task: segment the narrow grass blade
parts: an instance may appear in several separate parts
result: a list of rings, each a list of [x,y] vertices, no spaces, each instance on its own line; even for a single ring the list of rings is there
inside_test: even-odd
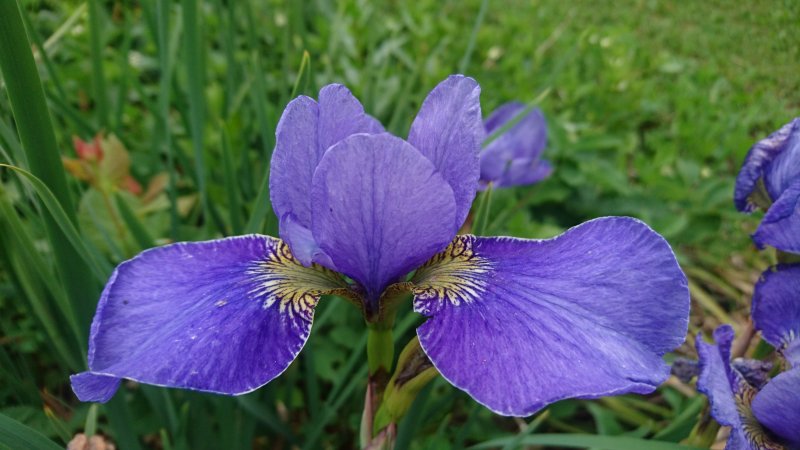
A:
[[[242,206],[240,200],[241,193],[238,188],[239,184],[235,175],[235,168],[227,125],[221,126],[222,134],[222,156],[224,183],[225,183],[228,202],[229,215],[232,234],[237,235],[242,234],[243,230]]]
[[[66,239],[65,245],[69,242],[77,259],[67,262],[67,265],[83,263],[87,264],[96,281],[105,282],[112,269],[108,262],[93,256],[92,252],[83,241],[77,229],[70,220],[67,213],[58,201],[52,191],[46,186],[44,182],[31,173],[21,168],[0,163],[0,166],[10,169],[23,176],[32,186],[50,214],[55,220],[57,229]],[[80,275],[85,278],[89,272],[85,272]],[[96,282],[91,284],[96,286]]]
[[[94,99],[96,106],[96,119],[98,128],[110,128],[108,121],[110,117],[109,112],[105,75],[103,65],[103,39],[102,14],[100,0],[88,0],[89,12],[89,29],[91,60],[91,70]]]
[[[158,94],[158,109],[160,116],[157,135],[159,140],[157,147],[166,154],[166,167],[169,177],[167,191],[170,202],[170,236],[173,241],[178,241],[178,228],[179,222],[177,206],[177,175],[174,160],[174,151],[172,147],[171,135],[169,127],[171,83],[174,53],[171,49],[171,40],[169,34],[169,26],[168,22],[171,5],[170,0],[159,0],[157,7],[157,39],[160,74]],[[175,34],[179,32],[180,27],[178,23],[174,28]]]
[[[198,15],[198,2],[190,1],[181,3],[184,27],[184,49],[185,67],[188,86],[189,120],[192,145],[194,152],[195,174],[203,215],[203,223],[206,228],[211,218],[211,211],[206,184],[206,171],[204,153],[204,127],[206,102],[203,88],[205,75],[205,67],[201,24]]]
[[[103,406],[104,407],[111,426],[114,431],[116,440],[120,449],[133,450],[141,450],[141,446],[138,439],[135,431],[132,426],[135,422],[134,418],[131,414],[123,396],[118,395]]]
[[[263,232],[265,225],[264,223],[267,218],[272,212],[271,206],[269,200],[269,174],[264,174],[258,194],[254,202],[250,217],[250,218],[245,229],[245,234]]]
[[[21,17],[22,12],[17,2],[3,1],[0,5],[0,66],[6,85],[22,146],[25,151],[32,174],[44,181],[43,185],[53,192],[56,208],[50,208],[50,213],[44,219],[49,238],[63,283],[70,299],[75,305],[83,328],[87,332],[99,286],[92,281],[87,260],[82,258],[74,246],[69,245],[69,240],[61,227],[74,227],[77,223],[74,206],[64,173],[52,125],[45,101],[44,93]],[[60,210],[62,223],[52,215],[54,209]]]
[[[466,50],[459,64],[459,73],[465,73],[470,63],[478,32],[483,22],[488,4],[488,0],[483,0],[475,20],[475,22],[469,38]]]
[[[290,95],[290,99],[294,99],[298,92],[301,80],[305,77],[306,81],[304,88],[307,88],[308,82],[310,78],[310,55],[308,51],[304,51],[302,57],[300,66],[292,91]]]
[[[0,443],[11,449],[44,450],[62,450],[63,448],[50,440],[35,430],[0,413]]]
[[[122,219],[124,222],[128,231],[130,231],[140,249],[147,249],[155,246],[155,242],[145,227],[128,204],[121,195],[117,194],[115,196],[115,203]]]

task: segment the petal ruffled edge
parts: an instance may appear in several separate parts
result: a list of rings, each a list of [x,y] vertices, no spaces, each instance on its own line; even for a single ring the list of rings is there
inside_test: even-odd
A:
[[[526,416],[553,402],[566,398],[594,398],[625,393],[649,393],[667,378],[669,370],[661,357],[682,343],[688,326],[689,297],[686,279],[666,241],[640,221],[628,218],[602,218],[580,225],[551,240],[540,241],[509,238],[480,238],[472,236],[458,236],[450,246],[419,269],[412,279],[415,311],[430,318],[416,330],[422,348],[445,379],[494,412],[503,415]],[[595,298],[608,287],[609,274],[587,268],[583,276],[570,275],[571,271],[548,268],[556,260],[571,261],[570,251],[604,260],[626,243],[634,247],[640,243],[641,256],[616,260],[608,266],[629,290],[641,294],[643,282],[659,291],[650,298],[663,303],[649,319],[635,313],[643,309],[637,300],[637,308],[616,308],[618,315],[613,321],[627,326],[597,327],[597,312],[575,298]],[[614,228],[625,229],[626,242],[616,243],[609,249],[600,249],[595,238]],[[597,276],[603,279],[600,285],[567,293],[566,287],[580,285],[588,277]],[[630,283],[649,261],[660,268],[653,276],[640,278],[642,283]],[[619,262],[637,261],[631,271],[622,271]],[[596,343],[589,336],[595,330],[605,336]],[[642,340],[635,329],[649,330],[649,337]],[[604,365],[602,355],[618,358],[612,363]],[[625,341],[625,345],[614,346],[612,336]],[[621,298],[625,295],[602,297],[613,302]],[[582,378],[581,370],[592,375]],[[660,321],[659,326],[653,326],[652,320]],[[558,299],[559,293],[569,300]],[[579,357],[567,358],[573,352]]]
[[[346,282],[334,273],[319,266],[305,268],[293,257],[287,245],[280,240],[266,236],[249,235],[203,242],[174,244],[147,250],[117,267],[103,292],[92,326],[89,349],[89,371],[71,377],[74,390],[81,400],[105,402],[112,397],[122,378],[154,385],[233,395],[249,392],[271,381],[286,369],[302,348],[309,335],[314,308],[321,295],[329,293],[349,295]]]

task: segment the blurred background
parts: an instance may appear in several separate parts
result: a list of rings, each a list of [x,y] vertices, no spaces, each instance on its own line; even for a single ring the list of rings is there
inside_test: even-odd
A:
[[[349,448],[356,446],[366,376],[364,323],[357,311],[341,301],[321,301],[307,347],[284,375],[257,392],[235,398],[127,384],[107,406],[80,404],[69,389],[68,374],[84,370],[88,329],[100,291],[113,266],[145,248],[178,240],[201,240],[250,232],[277,235],[277,222],[270,209],[266,182],[277,122],[288,100],[301,93],[313,97],[325,83],[343,82],[390,131],[404,138],[426,93],[450,73],[465,73],[481,83],[484,115],[508,100],[537,101],[549,123],[549,143],[544,155],[555,167],[552,177],[537,185],[494,191],[485,234],[544,238],[596,216],[623,215],[641,218],[669,240],[690,280],[693,303],[689,337],[677,354],[693,358],[693,336],[726,321],[746,333],[752,284],[775,255],[756,252],[749,238],[759,219],[738,214],[732,204],[733,180],[750,145],[795,117],[800,109],[800,47],[797,36],[800,2],[775,0],[758,2],[621,0],[613,2],[575,1],[233,1],[21,1],[23,16],[48,105],[68,188],[49,197],[23,176],[0,168],[0,417],[33,428],[62,447],[79,431],[102,434],[122,449]],[[652,396],[625,396],[594,401],[566,400],[527,420],[497,417],[442,380],[431,383],[398,429],[398,449],[456,449],[501,439],[494,447],[517,448],[514,439],[532,432],[644,437],[676,442],[685,439],[703,416],[707,400],[673,378]],[[3,83],[0,98],[0,160],[29,169],[32,155],[22,148]],[[401,349],[421,320],[409,311],[398,320],[397,343]],[[56,240],[46,233],[53,200],[64,208],[56,221],[66,239]],[[91,144],[97,135],[104,155],[99,163]]]

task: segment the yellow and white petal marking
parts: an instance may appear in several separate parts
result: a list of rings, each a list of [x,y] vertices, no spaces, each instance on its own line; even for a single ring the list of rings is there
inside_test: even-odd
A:
[[[267,309],[277,304],[281,313],[287,313],[292,319],[297,315],[307,320],[311,320],[314,309],[321,295],[330,294],[348,296],[352,295],[346,282],[336,273],[315,263],[310,267],[304,267],[292,254],[287,243],[275,238],[270,238],[270,242],[264,259],[253,262],[247,273],[253,277],[255,287],[248,292],[251,296],[263,300],[263,308]]]
[[[422,302],[437,299],[441,302],[447,301],[455,306],[476,301],[485,290],[486,280],[493,268],[491,261],[475,254],[473,247],[476,237],[471,235],[458,235],[448,246],[445,250],[435,255],[421,267],[417,270],[412,280],[414,286],[413,291],[417,302]]]

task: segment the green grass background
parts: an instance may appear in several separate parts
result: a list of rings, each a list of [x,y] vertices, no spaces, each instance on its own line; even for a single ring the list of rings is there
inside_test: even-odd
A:
[[[53,211],[31,182],[7,169],[0,171],[0,415],[29,426],[62,446],[74,433],[87,427],[112,438],[121,449],[348,448],[356,445],[366,375],[364,326],[356,311],[335,300],[321,303],[309,344],[286,374],[253,394],[229,398],[143,386],[124,387],[109,405],[98,408],[77,402],[69,387],[67,375],[84,369],[87,328],[104,278],[114,265],[149,246],[174,240],[198,240],[247,232],[278,233],[265,187],[276,122],[293,93],[314,96],[325,83],[343,82],[389,130],[403,137],[427,92],[450,73],[466,73],[481,83],[484,114],[507,100],[535,101],[549,119],[550,142],[546,154],[556,168],[552,177],[538,185],[494,192],[484,234],[547,238],[584,220],[607,215],[630,215],[644,220],[670,241],[690,279],[693,307],[688,341],[676,354],[693,356],[693,335],[727,321],[746,333],[752,284],[775,255],[756,252],[748,239],[759,218],[737,214],[732,205],[733,179],[750,145],[794,117],[800,108],[800,47],[796,33],[800,4],[793,1],[476,1],[206,1],[202,2],[26,1],[21,2],[61,156],[74,157],[72,135],[87,139],[102,131],[115,134],[130,152],[132,175],[142,184],[167,172],[166,202],[152,211],[142,211],[135,198],[113,188],[106,204],[94,189],[70,176],[67,195],[74,204],[60,223],[78,216],[73,236],[81,243],[80,261],[60,258],[43,218]],[[428,388],[399,427],[398,449],[461,448],[498,438],[497,447],[518,448],[534,433],[638,437],[674,442],[685,440],[708,410],[691,388],[671,381],[652,396],[626,396],[595,401],[567,400],[527,420],[497,417],[439,379]],[[0,103],[0,159],[28,169],[32,153],[20,144],[4,84]],[[398,347],[408,341],[420,319],[409,312],[398,321]],[[625,442],[598,439],[575,444],[624,448]],[[193,201],[187,212],[177,208],[181,197]],[[63,288],[65,276],[84,293]]]

